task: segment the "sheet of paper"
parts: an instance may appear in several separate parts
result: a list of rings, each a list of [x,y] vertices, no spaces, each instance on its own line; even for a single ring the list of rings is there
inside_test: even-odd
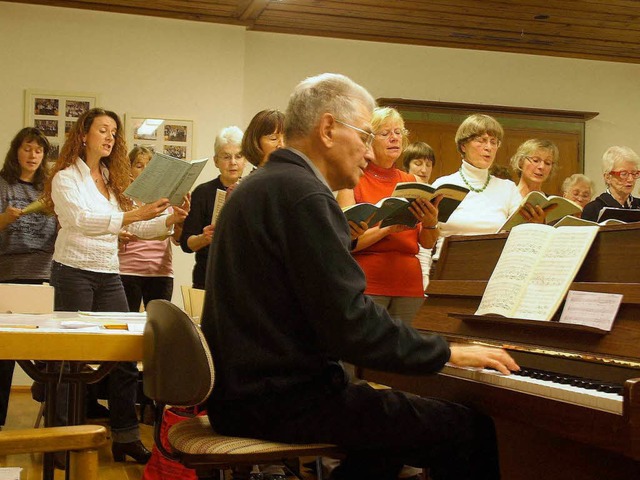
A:
[[[212,214],[211,225],[215,226],[218,217],[225,203],[226,199],[227,192],[224,190],[217,189],[216,192],[213,211]]]
[[[22,468],[18,467],[4,467],[0,469],[0,480],[20,480],[21,476]]]
[[[610,331],[621,303],[623,295],[619,294],[614,294],[593,292],[569,291],[562,314],[560,318],[560,323],[568,323],[589,326],[605,331]]]

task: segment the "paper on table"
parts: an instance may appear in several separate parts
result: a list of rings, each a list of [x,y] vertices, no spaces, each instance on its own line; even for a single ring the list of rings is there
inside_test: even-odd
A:
[[[104,318],[121,318],[140,319],[138,320],[146,319],[146,312],[100,312],[82,311],[77,312],[84,316]]]
[[[95,327],[99,327],[99,324],[88,322],[72,320],[67,321],[60,321],[60,328],[71,329],[75,329]]]

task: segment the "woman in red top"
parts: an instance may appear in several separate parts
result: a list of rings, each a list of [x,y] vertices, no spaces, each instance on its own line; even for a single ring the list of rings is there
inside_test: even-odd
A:
[[[410,325],[415,314],[423,302],[422,274],[420,264],[416,256],[419,244],[426,248],[432,248],[437,238],[437,203],[433,204],[423,199],[419,199],[413,202],[413,213],[420,222],[413,228],[397,225],[385,227],[373,226],[361,235],[353,251],[354,256],[366,274],[367,282],[366,293],[387,309],[391,316]],[[343,208],[358,203],[376,203],[383,198],[390,196],[398,182],[416,182],[415,176],[397,169],[395,164],[407,143],[407,135],[401,115],[393,107],[375,108],[372,120],[372,126],[375,136],[372,146],[369,163],[358,185],[352,190],[343,190],[338,193],[338,201]]]

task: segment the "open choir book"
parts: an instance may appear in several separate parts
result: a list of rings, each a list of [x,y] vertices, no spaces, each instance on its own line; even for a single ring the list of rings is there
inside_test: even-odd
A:
[[[439,194],[443,196],[438,207],[438,222],[446,222],[453,212],[466,196],[469,190],[461,186],[450,184],[445,184],[436,188],[428,184],[417,182],[401,182],[396,185],[391,197],[384,198],[375,204],[367,203],[362,203],[343,208],[343,211],[347,219],[359,223],[366,220],[373,214],[373,218],[368,222],[369,226],[373,226],[380,222],[380,227],[384,227],[397,224],[412,227],[418,222],[409,209],[411,202],[418,198],[425,198],[430,201]]]
[[[599,230],[599,226],[588,226],[554,227],[542,224],[523,224],[512,229],[498,262],[490,278],[479,306],[476,315],[496,314],[505,317],[532,320],[551,320],[565,297]]]
[[[184,197],[191,189],[207,162],[206,158],[197,160],[187,161],[156,152],[144,170],[127,188],[124,193],[130,197],[144,203],[151,203],[161,198],[168,198],[172,205],[181,205]]]
[[[534,206],[539,206],[543,209],[548,209],[546,220],[546,224],[551,224],[568,215],[574,215],[582,212],[582,208],[576,203],[563,197],[552,195],[548,196],[541,192],[537,191],[532,191],[523,199],[518,209],[512,214],[498,231],[508,231],[517,225],[526,223],[525,218],[521,215],[520,210],[527,202]],[[552,209],[550,209],[551,206],[556,206]]]

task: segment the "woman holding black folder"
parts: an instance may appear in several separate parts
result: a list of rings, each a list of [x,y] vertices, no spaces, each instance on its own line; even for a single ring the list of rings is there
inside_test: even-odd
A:
[[[639,176],[640,158],[637,153],[627,146],[611,146],[604,154],[602,159],[603,177],[607,188],[603,193],[585,206],[581,218],[592,221],[599,221],[600,211],[606,207],[622,209],[640,209],[640,199],[633,196],[632,194]]]
[[[165,198],[136,208],[123,192],[130,182],[130,163],[128,159],[122,124],[116,113],[98,108],[94,108],[81,115],[71,129],[45,187],[44,202],[56,213],[60,226],[53,257],[51,283],[55,288],[55,310],[70,311],[109,311],[128,312],[129,310],[119,273],[118,252],[118,235],[123,226],[127,225],[130,232],[142,238],[151,238],[171,234],[173,225],[182,221],[187,213],[177,206],[171,215],[165,214],[170,202]],[[150,453],[141,442],[135,406],[138,376],[135,362],[120,362],[110,375],[109,384],[110,422],[113,442],[112,449],[114,460],[123,462],[128,455],[139,463],[147,463]],[[66,407],[65,399],[60,397],[58,403]],[[64,418],[64,412],[60,411],[59,416]]]

